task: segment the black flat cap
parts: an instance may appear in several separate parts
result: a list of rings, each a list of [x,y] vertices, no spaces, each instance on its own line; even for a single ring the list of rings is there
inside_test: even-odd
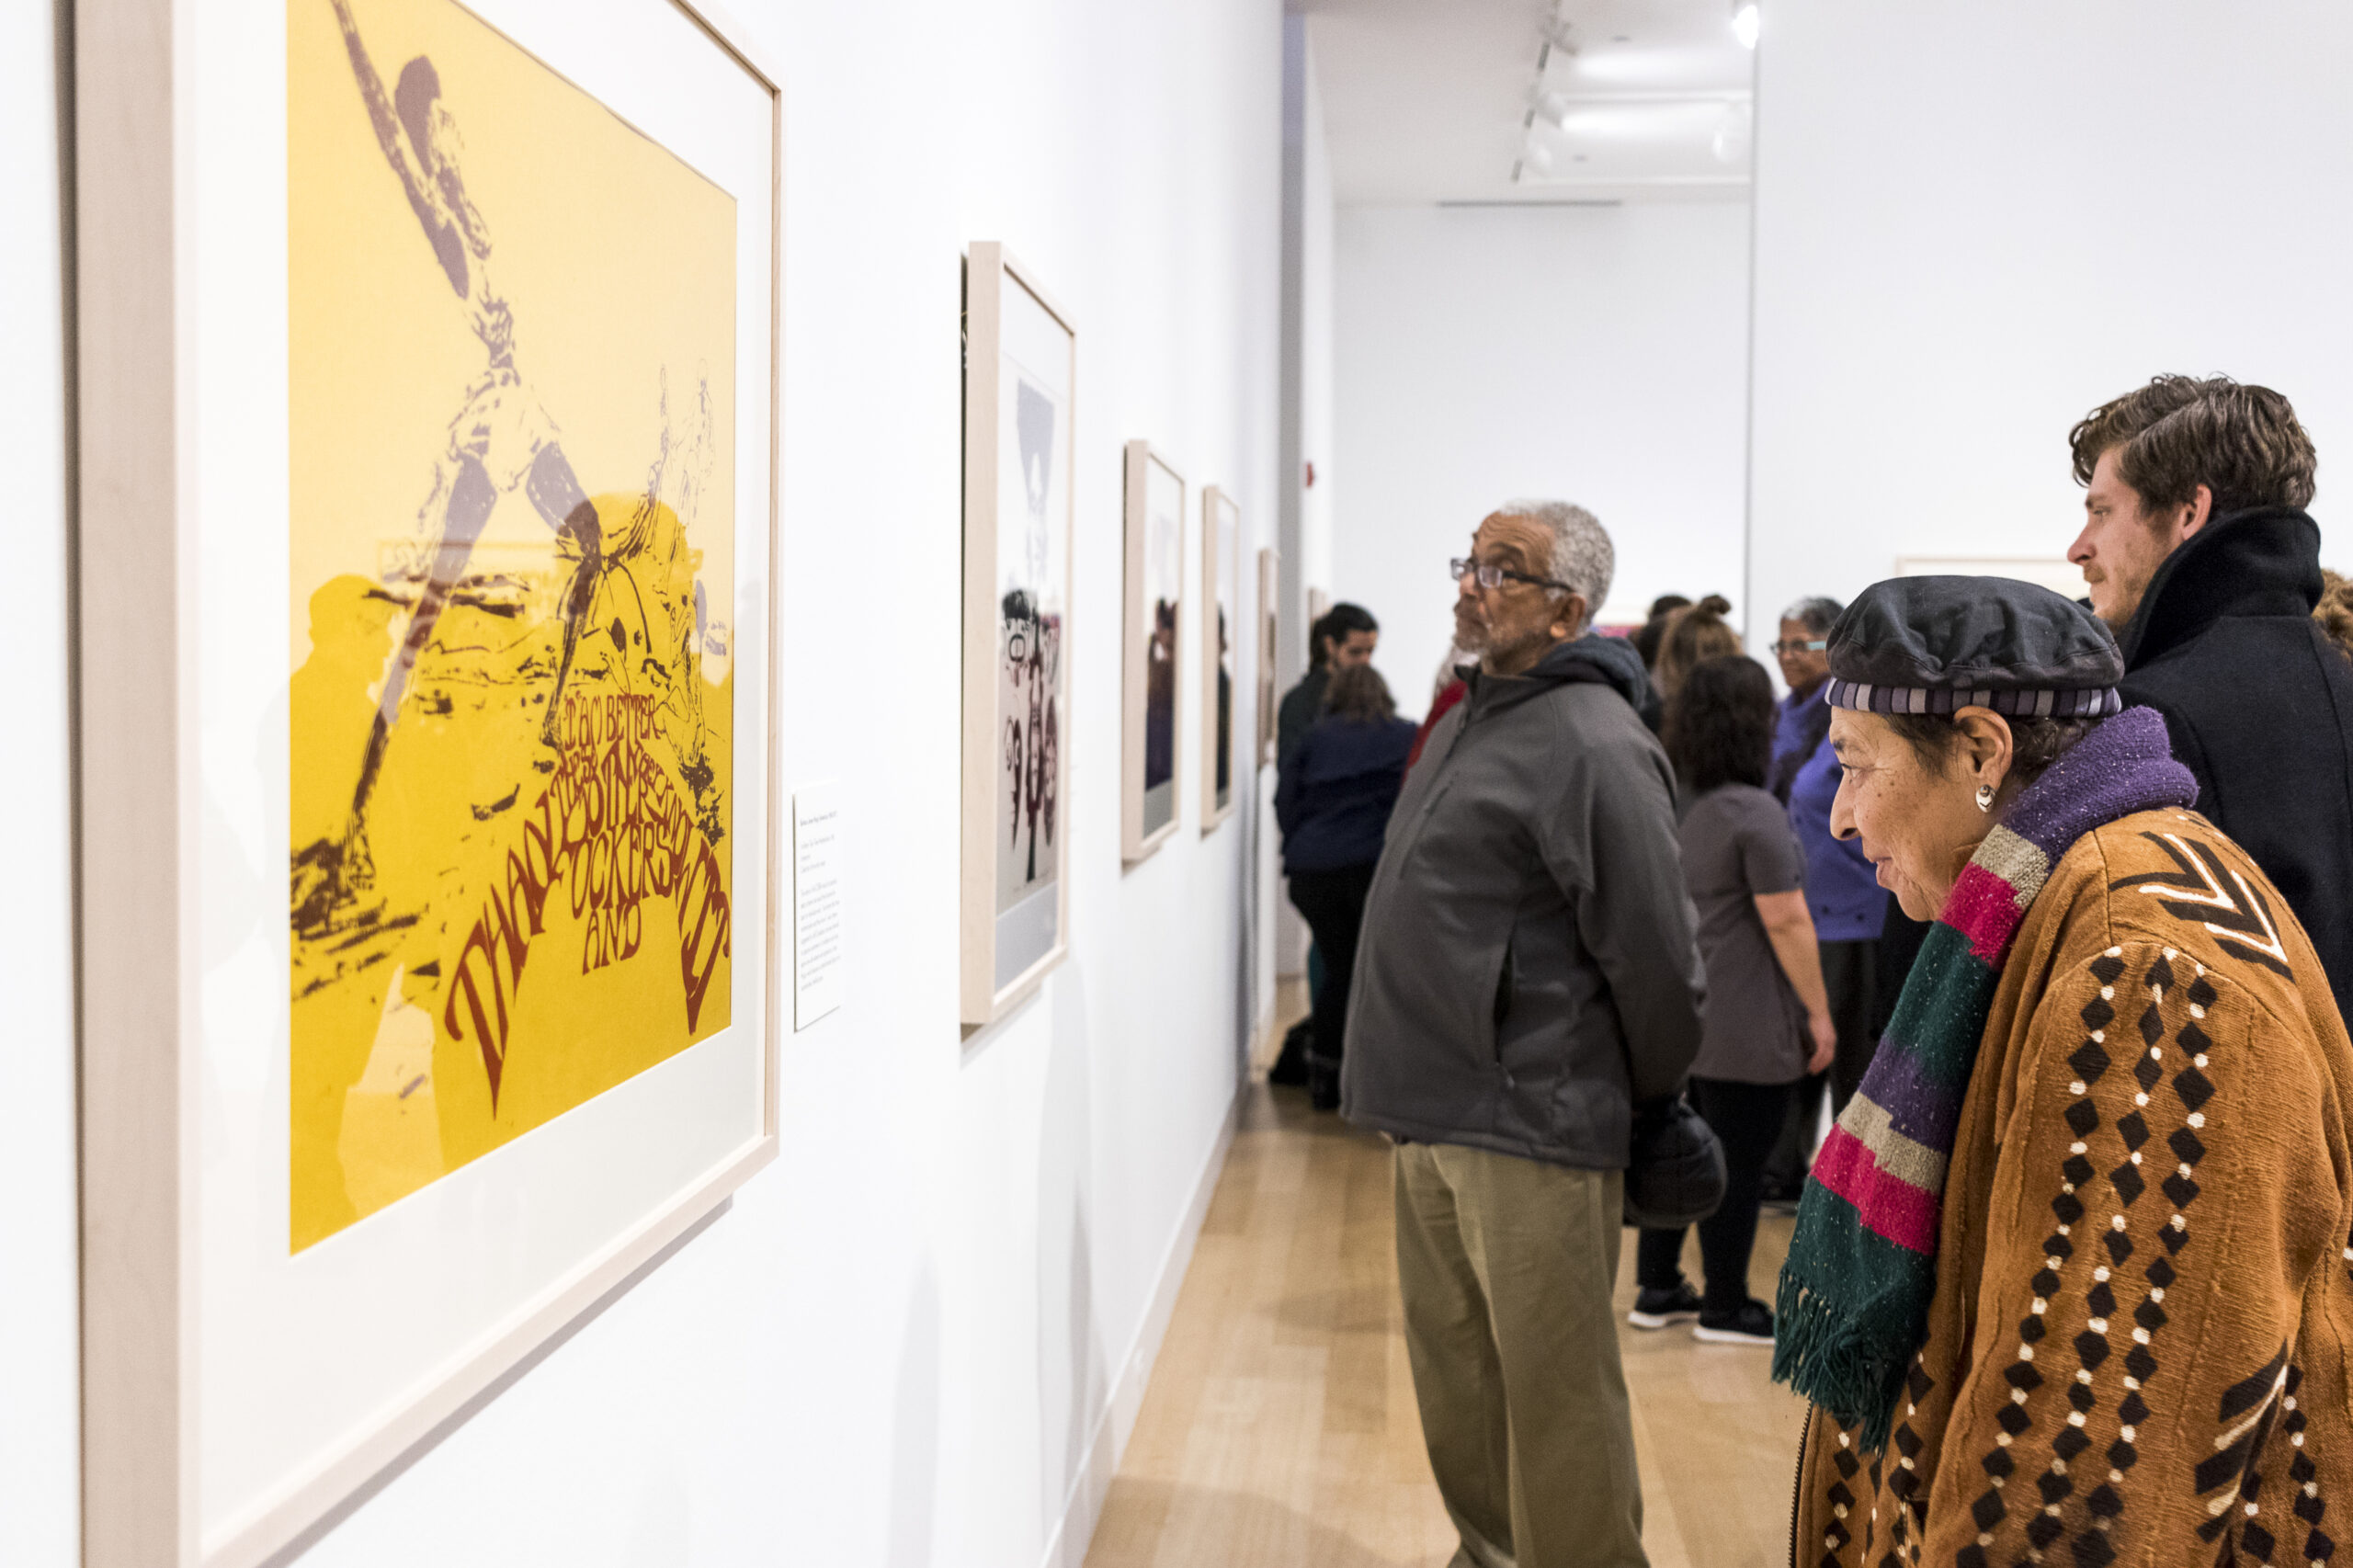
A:
[[[1832,706],[1891,713],[1948,713],[1973,704],[2015,716],[2097,717],[2117,712],[2123,661],[2111,632],[2091,611],[2044,587],[2003,577],[1942,575],[1891,578],[1873,585],[1856,598],[1830,631],[1827,653],[1831,677],[1824,698]]]

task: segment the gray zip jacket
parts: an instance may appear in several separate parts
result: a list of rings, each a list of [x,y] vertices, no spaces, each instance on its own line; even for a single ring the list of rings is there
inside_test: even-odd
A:
[[[1521,677],[1469,676],[1470,695],[1436,727],[1394,809],[1366,905],[1347,1017],[1342,1112],[1350,1122],[1404,1140],[1461,1144],[1573,1167],[1624,1169],[1634,1106],[1677,1092],[1699,1045],[1703,981],[1676,828],[1671,767],[1632,706],[1647,687],[1639,654],[1622,640],[1588,635],[1557,646]]]

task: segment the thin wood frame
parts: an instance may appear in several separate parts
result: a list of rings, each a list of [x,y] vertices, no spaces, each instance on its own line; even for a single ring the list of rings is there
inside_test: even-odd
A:
[[[202,1549],[195,1470],[198,1443],[195,1187],[185,1165],[200,1086],[188,1057],[195,1022],[186,992],[196,932],[183,918],[196,893],[180,877],[197,813],[195,769],[183,741],[184,645],[193,639],[180,614],[188,493],[180,453],[182,184],[174,66],[188,7],[146,0],[78,0],[74,31],[78,503],[73,521],[77,569],[77,736],[83,1568],[250,1568],[288,1549],[404,1456],[427,1444],[563,1328],[654,1262],[778,1154],[779,971],[771,962],[765,987],[760,1134],[692,1187],[613,1239],[488,1336],[434,1385],[411,1394],[355,1442],[209,1552]],[[774,582],[779,542],[783,117],[780,74],[713,0],[652,0],[679,12],[769,97],[769,236],[767,835],[776,842],[779,719]],[[773,930],[779,899],[772,862],[761,870],[766,929]]]
[[[1121,807],[1122,863],[1131,866],[1147,858],[1176,832],[1182,816],[1184,727],[1181,721],[1181,679],[1188,635],[1181,597],[1186,483],[1180,472],[1145,439],[1128,441],[1124,449],[1124,578]],[[1152,829],[1145,826],[1149,664],[1145,638],[1152,606],[1146,602],[1151,472],[1155,466],[1177,486],[1176,517],[1180,600],[1172,630],[1176,644],[1171,652],[1170,807],[1167,821]]]
[[[1076,332],[1071,318],[1000,241],[972,243],[965,264],[964,501],[961,878],[960,1013],[967,1031],[994,1023],[1029,997],[1069,951],[1071,690],[1074,602],[1071,569],[1075,503]],[[997,855],[995,806],[1001,739],[997,723],[999,458],[1004,411],[998,404],[1005,289],[1022,290],[1068,335],[1069,428],[1064,431],[1059,460],[1064,477],[1063,622],[1054,692],[1063,720],[1053,763],[1053,790],[1061,821],[1054,939],[1045,954],[1002,984],[997,983],[996,908]]]
[[[1202,580],[1199,614],[1201,734],[1201,835],[1209,835],[1232,815],[1237,805],[1241,754],[1236,728],[1242,663],[1240,520],[1238,505],[1220,486],[1206,485],[1202,494]],[[1222,514],[1233,517],[1233,604],[1226,606],[1221,593],[1225,567],[1220,545]],[[1220,714],[1217,700],[1223,642],[1232,644],[1233,671],[1224,713]],[[1219,801],[1217,771],[1221,742],[1227,760],[1225,799]],[[1225,611],[1230,624],[1221,626],[1221,611]]]
[[[1258,768],[1270,765],[1277,760],[1279,707],[1277,665],[1279,643],[1279,555],[1273,547],[1262,547],[1256,555],[1258,563],[1256,613],[1258,631],[1256,648],[1256,749]]]

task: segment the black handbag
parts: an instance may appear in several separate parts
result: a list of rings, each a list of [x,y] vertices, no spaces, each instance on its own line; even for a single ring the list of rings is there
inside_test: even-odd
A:
[[[1723,1200],[1728,1182],[1723,1149],[1714,1132],[1679,1093],[1672,1098],[1637,1109],[1632,1133],[1631,1163],[1624,1180],[1624,1223],[1645,1228],[1677,1229],[1711,1217]]]

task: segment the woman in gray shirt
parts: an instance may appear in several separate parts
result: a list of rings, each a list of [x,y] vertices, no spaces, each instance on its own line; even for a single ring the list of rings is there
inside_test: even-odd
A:
[[[1684,1230],[1645,1230],[1638,1245],[1636,1328],[1660,1328],[1695,1319],[1701,1340],[1770,1345],[1774,1335],[1771,1311],[1749,1294],[1747,1275],[1759,1207],[1760,1180],[1796,1082],[1828,1064],[1836,1046],[1813,929],[1802,890],[1804,858],[1783,805],[1765,789],[1775,717],[1771,683],[1761,665],[1744,655],[1709,659],[1691,669],[1668,709],[1662,738],[1677,775],[1680,853],[1685,880],[1699,917],[1698,941],[1708,981],[1701,1046],[1691,1069],[1689,1098],[1724,1147],[1728,1180],[1723,1203],[1698,1227],[1706,1278],[1705,1296],[1694,1292],[1680,1270]]]

